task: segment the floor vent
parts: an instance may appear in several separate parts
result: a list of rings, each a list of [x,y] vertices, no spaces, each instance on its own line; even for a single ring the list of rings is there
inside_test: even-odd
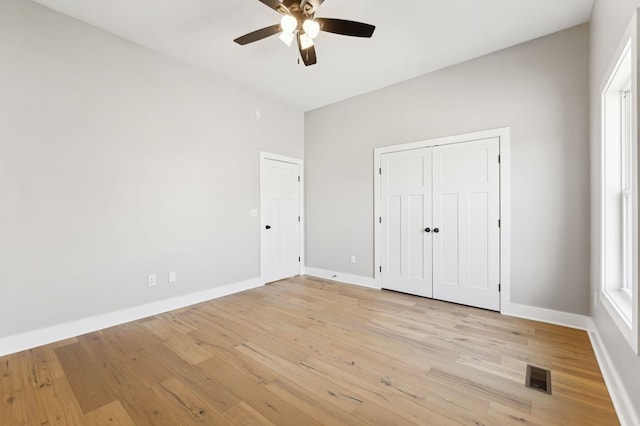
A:
[[[548,394],[552,394],[551,387],[551,374],[549,370],[548,370],[530,365],[527,365],[525,386],[529,388],[537,390]]]

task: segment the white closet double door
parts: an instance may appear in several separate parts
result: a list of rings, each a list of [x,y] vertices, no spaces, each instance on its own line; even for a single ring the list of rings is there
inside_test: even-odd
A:
[[[499,138],[482,140],[381,154],[381,239],[382,247],[380,273],[383,288],[493,310],[499,310],[500,238],[499,220],[500,200]]]

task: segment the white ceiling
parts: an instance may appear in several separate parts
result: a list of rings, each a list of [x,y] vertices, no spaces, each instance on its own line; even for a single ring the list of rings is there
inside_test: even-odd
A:
[[[364,93],[586,22],[590,19],[593,0],[326,0],[315,16],[347,19],[369,23],[377,26],[373,39],[364,39],[321,33],[316,40],[318,64],[308,67],[298,63],[295,44],[289,49],[275,36],[244,46],[235,45],[233,39],[257,29],[278,23],[281,16],[256,0],[34,0],[50,8],[163,54],[211,71],[263,95],[306,111]]]

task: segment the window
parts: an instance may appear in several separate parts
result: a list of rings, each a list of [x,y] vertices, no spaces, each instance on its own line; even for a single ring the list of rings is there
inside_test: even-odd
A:
[[[603,204],[602,298],[603,304],[633,348],[637,349],[637,339],[634,334],[636,328],[634,316],[634,293],[637,289],[636,278],[638,273],[637,258],[637,174],[637,162],[635,158],[637,150],[637,138],[634,133],[634,117],[637,103],[632,89],[634,85],[632,71],[632,43],[629,39],[623,47],[602,93],[602,124],[603,172],[602,176]]]

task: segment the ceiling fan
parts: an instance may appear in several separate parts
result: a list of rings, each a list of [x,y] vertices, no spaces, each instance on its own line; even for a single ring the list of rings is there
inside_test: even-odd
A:
[[[325,0],[258,0],[264,4],[282,15],[280,23],[251,32],[234,40],[238,44],[245,45],[265,38],[280,33],[279,39],[290,47],[295,37],[301,57],[306,67],[317,63],[314,40],[320,31],[349,36],[371,38],[376,27],[369,24],[347,20],[327,18],[315,18],[316,11]]]

